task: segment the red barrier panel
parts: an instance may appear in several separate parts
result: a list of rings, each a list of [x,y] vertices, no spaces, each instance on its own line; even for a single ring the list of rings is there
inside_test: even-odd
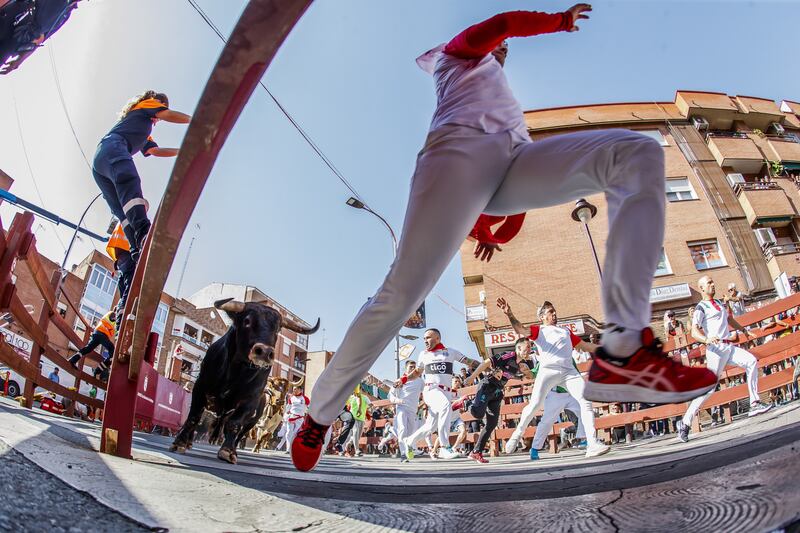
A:
[[[135,417],[152,423],[154,414],[156,402],[157,388],[161,377],[155,369],[150,364],[143,364],[138,383],[135,413]]]
[[[174,429],[180,428],[182,419],[182,409],[185,403],[185,397],[190,395],[177,384],[159,375],[159,379],[156,391],[156,401],[153,416],[153,424],[168,427]],[[150,365],[142,365],[143,368]]]

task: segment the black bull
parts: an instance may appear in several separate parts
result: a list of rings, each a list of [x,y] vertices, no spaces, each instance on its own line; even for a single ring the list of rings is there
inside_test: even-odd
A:
[[[234,464],[237,460],[236,450],[238,444],[255,425],[261,416],[265,407],[264,392],[274,359],[274,351],[279,331],[284,328],[306,335],[316,332],[320,321],[312,328],[306,328],[295,322],[284,317],[274,308],[258,303],[242,303],[227,299],[215,302],[215,307],[226,312],[233,322],[227,332],[210,346],[201,364],[200,372],[193,390],[190,410],[186,420],[171,446],[171,450],[183,453],[191,447],[195,432],[205,409],[212,412],[217,417],[217,433],[221,427],[224,440],[217,457]]]

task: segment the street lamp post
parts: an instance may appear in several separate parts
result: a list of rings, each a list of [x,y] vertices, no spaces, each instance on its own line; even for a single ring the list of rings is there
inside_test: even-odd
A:
[[[347,205],[353,208],[367,211],[379,219],[387,229],[391,238],[393,246],[393,258],[396,258],[398,244],[395,232],[390,225],[384,218],[361,201],[354,197],[350,197],[346,202]],[[399,332],[395,339],[396,341],[396,369],[397,379],[400,379],[400,361],[399,357],[400,339],[401,337],[407,340],[415,340],[419,337],[411,335],[400,335]]]
[[[102,197],[102,192],[93,198],[93,199],[87,206],[81,216],[74,231],[61,264],[60,271],[60,277],[55,290],[55,300],[57,301],[60,295],[64,279],[66,275],[66,265],[73,246],[78,236],[78,234],[85,217],[95,201]]]
[[[596,250],[590,230],[588,226],[589,221],[597,214],[597,207],[590,203],[585,199],[581,198],[577,202],[571,214],[572,219],[578,222],[582,223],[588,239],[594,260],[599,279],[602,283],[602,272]]]

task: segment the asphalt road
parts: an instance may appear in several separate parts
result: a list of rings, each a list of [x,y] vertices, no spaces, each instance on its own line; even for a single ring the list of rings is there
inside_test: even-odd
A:
[[[0,441],[0,489],[3,493],[0,497],[0,531],[73,533],[111,531],[122,533],[153,531],[102,505],[86,494],[76,490],[42,469]]]

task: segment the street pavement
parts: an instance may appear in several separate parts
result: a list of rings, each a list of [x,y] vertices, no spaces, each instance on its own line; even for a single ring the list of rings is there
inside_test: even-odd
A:
[[[294,471],[286,454],[240,452],[237,466],[216,460],[216,449],[200,443],[183,456],[169,452],[170,438],[136,432],[133,461],[97,453],[100,425],[77,421],[35,410],[30,411],[0,399],[0,441],[15,450],[1,455],[11,467],[33,469],[58,493],[89,499],[63,506],[48,504],[0,507],[0,531],[6,527],[2,517],[9,517],[10,530],[52,530],[53,521],[66,532],[72,527],[85,531],[137,531],[140,525],[173,531],[481,531],[493,530],[571,531],[797,531],[800,526],[800,491],[796,490],[800,467],[797,443],[800,438],[800,402],[795,402],[758,417],[742,419],[693,435],[689,443],[680,443],[673,437],[652,438],[615,446],[607,456],[587,460],[578,451],[567,451],[531,462],[524,453],[492,459],[489,465],[478,465],[466,459],[435,461],[425,458],[401,465],[396,459],[369,457],[355,458],[325,457],[316,470],[305,474]],[[40,485],[34,481],[18,488],[25,495]],[[4,493],[10,491],[3,475]]]

